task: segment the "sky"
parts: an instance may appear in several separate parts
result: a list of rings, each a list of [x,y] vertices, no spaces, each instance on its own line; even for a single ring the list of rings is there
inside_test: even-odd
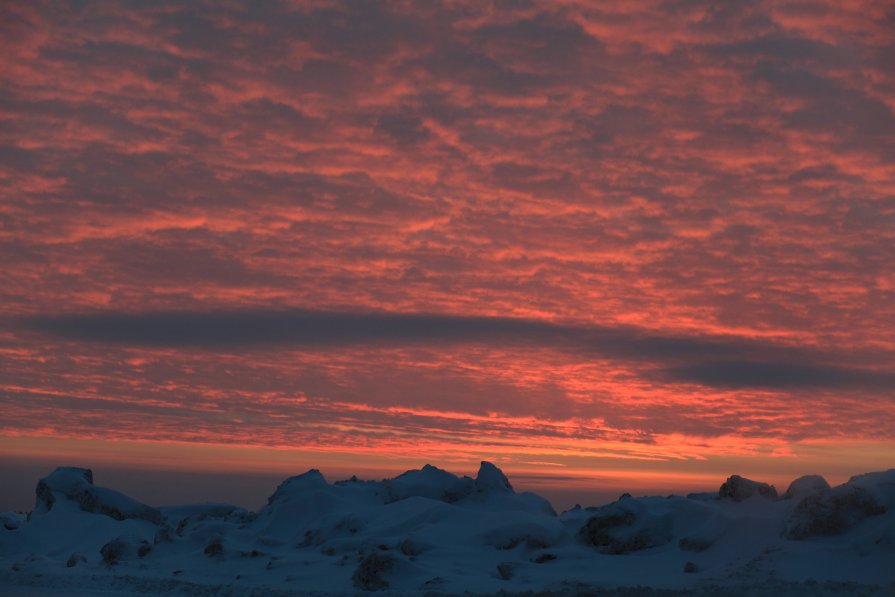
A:
[[[895,465],[895,14],[890,1],[634,1],[624,2],[3,2],[0,17],[0,457],[24,489],[3,496],[3,504],[30,502],[35,479],[59,463],[160,474],[195,492],[213,475],[281,477],[317,467],[329,475],[384,476],[428,463],[469,475],[486,459],[505,469],[517,487],[538,490],[564,503],[603,492],[715,488],[732,472],[783,484],[801,474],[821,473],[833,481]],[[147,477],[131,476],[132,490],[152,497]]]

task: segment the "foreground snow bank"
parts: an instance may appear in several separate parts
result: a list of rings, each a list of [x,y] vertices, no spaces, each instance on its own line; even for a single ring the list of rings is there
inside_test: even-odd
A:
[[[397,593],[433,593],[555,591],[572,595],[585,589],[639,586],[711,594],[717,586],[733,596],[743,587],[785,587],[785,592],[806,594],[891,593],[895,581],[895,470],[858,476],[834,489],[817,476],[797,479],[780,499],[772,486],[736,476],[727,479],[717,494],[636,498],[627,495],[601,508],[577,508],[557,515],[546,500],[531,493],[516,493],[503,471],[484,461],[476,478],[460,477],[429,465],[380,482],[351,479],[330,484],[316,469],[284,481],[256,514],[224,503],[154,509],[113,490],[95,486],[89,469],[61,468],[38,482],[35,509],[26,517],[12,513],[0,514],[0,591],[32,593],[41,586],[56,594],[159,592],[226,594],[293,592],[351,593],[385,590]]]

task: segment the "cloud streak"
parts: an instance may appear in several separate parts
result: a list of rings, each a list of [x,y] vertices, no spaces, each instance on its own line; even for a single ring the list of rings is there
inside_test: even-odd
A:
[[[29,317],[21,321],[27,328],[70,340],[148,347],[200,347],[219,350],[282,347],[317,349],[357,345],[368,346],[422,345],[430,348],[455,343],[479,343],[499,349],[522,347],[561,349],[584,358],[592,355],[619,360],[644,361],[653,365],[677,364],[660,371],[665,379],[719,387],[764,388],[816,387],[895,389],[895,373],[823,364],[819,351],[733,337],[659,335],[631,327],[574,326],[520,318],[368,312],[356,313],[302,310],[254,311],[208,312],[103,313]]]

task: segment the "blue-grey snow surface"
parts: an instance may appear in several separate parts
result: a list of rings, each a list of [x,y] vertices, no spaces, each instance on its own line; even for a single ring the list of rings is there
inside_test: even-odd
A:
[[[353,480],[330,483],[316,470],[285,480],[258,513],[219,503],[155,509],[111,489],[96,486],[88,469],[60,468],[37,483],[35,508],[30,514],[0,513],[0,593],[11,595],[115,595],[172,593],[221,595],[348,594],[379,591],[388,594],[447,594],[513,592],[565,594],[772,594],[895,594],[895,469],[853,477],[848,483],[832,488],[817,475],[799,479],[779,498],[774,487],[732,475],[716,494],[637,498],[625,497],[600,508],[576,508],[558,515],[546,500],[532,493],[516,493],[501,470],[484,461],[476,478],[459,477],[430,465],[378,482]]]

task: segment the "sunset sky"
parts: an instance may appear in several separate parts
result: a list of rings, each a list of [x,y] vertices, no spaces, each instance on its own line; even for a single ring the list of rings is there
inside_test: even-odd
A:
[[[496,462],[523,489],[579,495],[603,489],[656,490],[714,488],[731,472],[782,484],[803,473],[819,473],[838,483],[852,474],[895,466],[895,10],[889,1],[384,2],[208,3],[3,2],[0,13],[0,452],[7,469],[75,464],[107,469],[285,475],[316,467],[328,474],[376,477],[430,464],[471,475],[481,459]]]

